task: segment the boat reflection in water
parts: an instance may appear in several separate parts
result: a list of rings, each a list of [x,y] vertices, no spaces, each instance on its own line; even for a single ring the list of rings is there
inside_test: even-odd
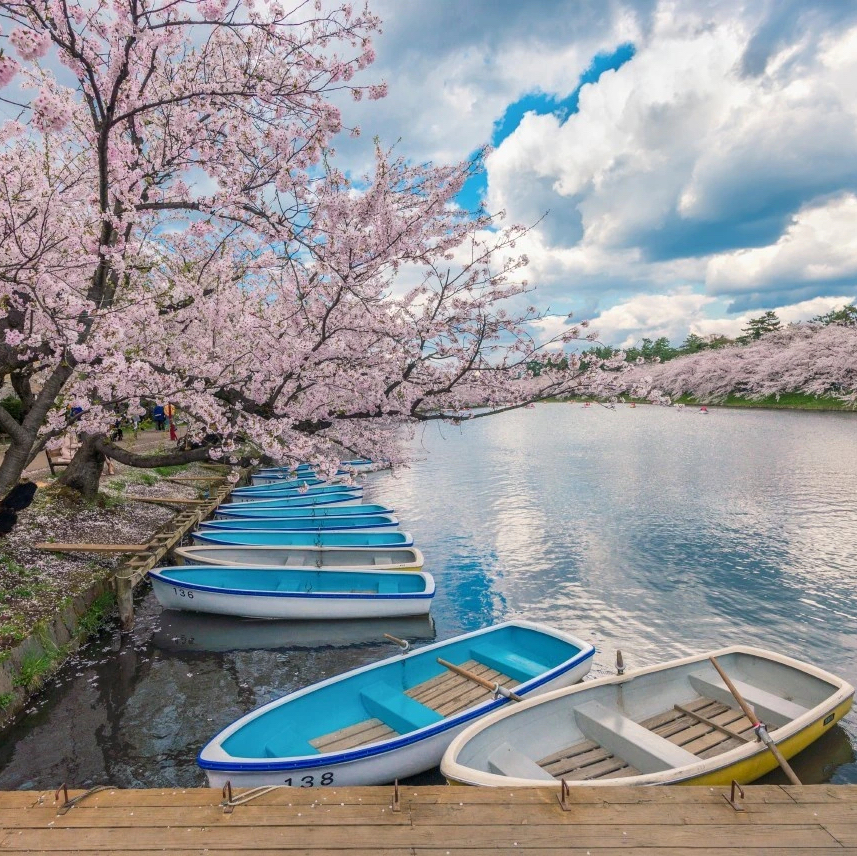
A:
[[[808,785],[832,782],[837,783],[837,779],[833,775],[835,770],[842,765],[851,764],[855,759],[855,752],[848,734],[841,724],[837,724],[804,750],[788,761],[803,785]],[[755,784],[790,785],[785,774],[778,768],[758,780]]]
[[[216,652],[258,649],[348,647],[363,644],[390,644],[384,638],[385,633],[407,640],[412,644],[432,642],[435,638],[435,627],[431,616],[398,617],[400,618],[324,621],[289,621],[245,619],[209,614],[198,614],[164,609],[161,615],[160,626],[153,635],[153,642],[158,648],[171,651],[203,651]]]

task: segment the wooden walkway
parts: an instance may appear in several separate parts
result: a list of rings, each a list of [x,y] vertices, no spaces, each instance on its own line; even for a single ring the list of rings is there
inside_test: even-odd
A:
[[[116,592],[121,622],[123,629],[129,629],[133,623],[133,590],[145,577],[147,572],[156,566],[183,537],[202,520],[211,515],[218,505],[225,501],[235,485],[224,477],[210,482],[208,499],[204,503],[183,509],[160,531],[154,534],[146,546],[145,552],[132,557],[116,572]]]
[[[533,852],[571,856],[615,856],[627,854],[650,856],[747,856],[751,854],[825,856],[857,853],[857,786],[820,785],[803,787],[753,786],[745,788],[744,812],[735,811],[722,796],[728,789],[689,787],[640,788],[622,787],[573,789],[564,811],[555,791],[401,786],[396,805],[393,788],[277,789],[235,806],[223,806],[219,791],[207,789],[167,790],[100,790],[73,801],[86,791],[69,791],[72,807],[65,807],[65,793],[35,792],[0,792],[0,854],[155,854],[263,856],[285,853],[342,853],[351,856],[405,854],[495,856],[499,854]],[[242,792],[236,790],[232,801],[240,801]]]

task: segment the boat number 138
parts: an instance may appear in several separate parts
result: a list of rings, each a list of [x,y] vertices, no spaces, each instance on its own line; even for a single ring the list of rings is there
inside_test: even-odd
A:
[[[189,599],[193,599],[194,596],[192,591],[187,591],[184,589],[178,589],[175,587],[173,587],[174,593],[178,594],[181,597],[186,597]]]
[[[308,788],[313,787],[317,785],[322,786],[331,786],[334,782],[334,775],[331,771],[322,774],[317,782],[316,777],[312,775],[306,775],[297,780],[290,778],[284,779],[284,784],[288,786]]]

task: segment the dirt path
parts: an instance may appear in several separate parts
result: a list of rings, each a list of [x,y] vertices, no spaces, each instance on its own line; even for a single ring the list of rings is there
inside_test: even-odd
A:
[[[125,431],[124,440],[117,444],[133,452],[143,452],[163,450],[172,450],[175,446],[169,439],[169,432],[152,429],[139,431],[136,438],[130,429]],[[24,477],[37,481],[50,477],[50,470],[45,453],[41,451],[24,473]],[[115,467],[117,472],[127,468],[115,462]],[[0,450],[0,461],[5,451],[5,444]],[[57,468],[57,472],[60,473],[65,469],[64,465]]]

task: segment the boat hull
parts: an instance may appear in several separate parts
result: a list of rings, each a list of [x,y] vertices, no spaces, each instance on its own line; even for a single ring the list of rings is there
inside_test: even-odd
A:
[[[364,517],[382,515],[394,515],[394,510],[378,504],[371,504],[348,506],[337,505],[331,506],[315,506],[291,508],[266,505],[259,507],[254,507],[249,503],[241,503],[237,505],[231,504],[220,505],[215,511],[214,520],[269,518],[309,517],[314,518],[341,517]]]
[[[194,543],[200,545],[249,546],[294,546],[387,548],[400,547],[411,547],[414,543],[412,535],[408,532],[390,531],[359,533],[346,531],[338,532],[311,531],[291,532],[287,531],[213,530],[198,531],[191,532]]]
[[[362,504],[362,496],[344,492],[339,493],[316,495],[305,495],[262,499],[255,497],[236,497],[235,502],[225,503],[218,507],[227,510],[238,505],[245,505],[251,508],[299,508],[317,506],[323,507],[346,506],[356,506]]]
[[[752,723],[744,719],[727,688],[701,671],[710,667],[709,656],[716,657],[722,665],[735,657],[726,670],[738,684],[744,657],[750,672],[742,689],[786,759],[792,758],[836,725],[852,706],[854,688],[843,680],[820,669],[785,656],[745,646],[735,647],[639,670],[621,677],[603,678],[491,716],[469,729],[451,744],[440,767],[449,784],[503,787],[561,787],[565,774],[569,786],[598,787],[671,784],[720,786],[734,781],[748,785],[779,766],[769,749],[753,737]],[[590,757],[593,746],[613,752],[610,769],[596,775],[587,773],[589,758],[573,767],[565,759],[583,758],[582,744],[560,740],[559,734],[584,713],[580,730],[591,743],[584,747]],[[701,703],[726,705],[714,720],[696,717],[696,725],[678,724],[694,701],[675,697],[683,676],[696,685]],[[658,698],[667,711],[652,718],[650,702]],[[660,769],[646,770],[629,752],[651,764],[654,757]],[[620,769],[624,758],[630,768],[614,778],[609,771]],[[688,756],[671,764],[663,752]],[[598,723],[593,726],[591,717],[600,709]],[[729,728],[712,729],[713,720]],[[602,725],[616,719],[625,725]],[[554,734],[547,739],[531,735]],[[755,702],[748,693],[757,693]]]
[[[342,570],[360,570],[368,568],[379,570],[420,570],[424,563],[423,553],[415,547],[386,549],[368,548],[265,547],[229,546],[177,547],[173,552],[179,564],[232,566],[239,565],[266,567],[327,568]]]
[[[261,489],[251,492],[241,493],[231,492],[230,499],[235,503],[268,502],[299,506],[309,504],[324,504],[331,502],[358,504],[362,501],[363,492],[362,488],[344,490],[324,491],[309,491],[302,493],[295,491],[282,491]]]
[[[222,747],[237,733],[286,704],[297,702],[315,692],[327,689],[341,681],[386,674],[392,667],[394,675],[407,658],[425,655],[444,657],[450,646],[463,642],[477,641],[486,631],[478,632],[428,646],[401,658],[395,657],[322,682],[270,703],[240,719],[224,730],[201,751],[198,762],[205,772],[211,787],[222,787],[228,779],[233,786],[246,787],[273,785],[297,787],[313,787],[385,784],[395,779],[417,774],[436,766],[451,740],[470,723],[490,711],[510,703],[508,699],[490,699],[418,730],[398,734],[392,738],[351,749],[337,750],[300,757],[268,758],[230,757]],[[575,683],[589,671],[594,650],[591,646],[565,634],[554,633],[554,637],[576,645],[577,652],[547,671],[517,685],[514,690],[526,698]],[[512,622],[500,628],[514,627],[545,632],[543,628],[524,622]]]
[[[317,517],[297,518],[292,517],[280,518],[254,518],[224,519],[201,522],[198,528],[202,531],[233,531],[237,530],[248,531],[305,532],[333,532],[338,531],[360,533],[395,531],[399,526],[399,520],[391,515],[380,516],[352,517],[343,516],[321,518]]]
[[[419,574],[425,580],[423,591],[385,594],[381,593],[364,594],[340,592],[280,592],[220,590],[186,581],[171,580],[154,571],[149,574],[155,596],[164,608],[249,618],[307,620],[400,617],[428,614],[435,589],[434,582],[430,574]],[[355,582],[368,588],[386,578],[402,577],[394,572],[366,572],[350,572],[366,576],[366,583]]]

